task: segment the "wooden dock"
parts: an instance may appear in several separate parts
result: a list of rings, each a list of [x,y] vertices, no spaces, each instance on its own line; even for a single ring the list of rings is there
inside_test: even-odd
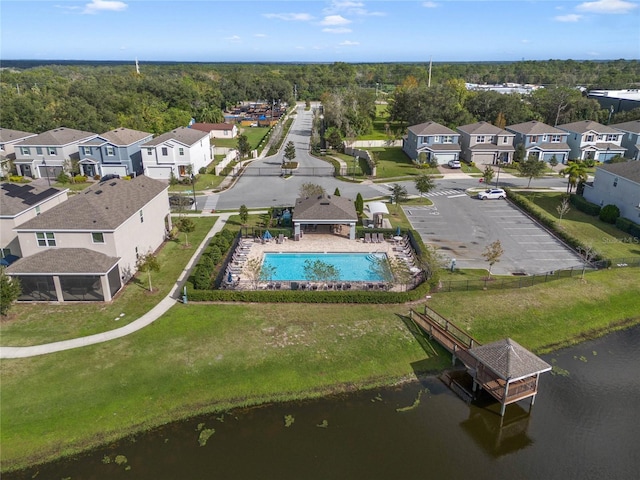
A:
[[[408,315],[415,324],[452,354],[452,363],[458,360],[464,364],[473,379],[473,392],[479,386],[501,403],[501,415],[504,415],[506,405],[529,397],[533,406],[538,389],[539,375],[552,369],[550,365],[511,339],[506,339],[483,345],[456,325],[425,305],[423,314],[412,309]]]

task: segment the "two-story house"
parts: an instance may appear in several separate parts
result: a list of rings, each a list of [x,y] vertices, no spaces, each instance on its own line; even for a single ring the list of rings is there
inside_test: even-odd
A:
[[[615,205],[619,208],[621,216],[636,223],[640,223],[640,162],[634,161],[607,164],[597,167],[593,182],[584,185],[583,197],[590,202],[601,206],[610,205]]]
[[[237,125],[229,123],[194,123],[190,125],[190,128],[202,131],[209,133],[210,138],[225,138],[232,139],[236,137],[238,133]]]
[[[9,256],[18,257],[23,256],[15,228],[59,204],[67,200],[67,189],[61,190],[51,187],[43,187],[32,184],[24,184],[2,183],[0,187],[0,255],[3,259]]]
[[[541,161],[549,162],[554,156],[558,163],[568,164],[570,148],[567,142],[568,133],[564,131],[541,122],[535,121],[530,121],[505,127],[506,130],[515,134],[514,145],[516,148],[519,144],[523,144],[525,149],[525,160],[531,156]]]
[[[10,173],[12,164],[15,160],[14,145],[19,142],[28,138],[36,136],[36,134],[32,133],[9,129],[0,127],[0,173],[3,175],[7,175]]]
[[[461,157],[469,163],[473,162],[477,164],[498,164],[511,163],[515,149],[513,145],[515,134],[495,126],[486,122],[483,121],[472,124],[464,125],[457,128],[457,130],[460,134]]]
[[[571,149],[570,154],[570,159],[583,160],[588,159],[605,162],[616,156],[624,156],[625,150],[621,145],[622,133],[618,130],[591,120],[586,120],[557,126],[558,128],[568,133],[568,137],[567,142]]]
[[[409,127],[407,136],[403,138],[403,143],[402,150],[414,161],[418,163],[420,154],[424,152],[426,156],[425,162],[430,162],[435,159],[439,165],[447,164],[450,160],[458,160],[460,155],[459,134],[443,125],[431,121]]]
[[[19,175],[35,178],[55,178],[65,169],[65,162],[79,160],[78,145],[95,138],[97,134],[64,127],[60,127],[23,140],[14,145],[16,158],[14,164]]]
[[[20,301],[109,301],[127,280],[135,274],[139,256],[158,249],[171,226],[167,184],[144,176],[139,176],[131,180],[115,179],[100,182],[71,197],[65,202],[58,205],[15,228],[23,257],[8,267],[6,273],[20,280],[23,291]]]
[[[201,168],[210,165],[212,157],[208,133],[190,128],[180,127],[157,137],[141,145],[143,162],[145,175],[158,179],[170,179],[172,174],[178,178],[188,177],[190,173],[197,174]]]
[[[626,149],[625,157],[634,160],[640,160],[640,120],[635,120],[633,121],[610,125],[613,128],[623,133],[621,141],[621,146]]]
[[[111,174],[122,176],[130,176],[142,174],[144,170],[142,160],[141,145],[152,140],[153,134],[125,128],[118,128],[102,134],[88,141],[79,144],[80,167],[81,173],[89,177],[100,176]]]

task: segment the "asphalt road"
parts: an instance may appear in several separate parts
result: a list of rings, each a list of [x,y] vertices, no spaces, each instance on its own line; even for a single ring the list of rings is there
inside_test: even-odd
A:
[[[482,201],[454,190],[440,195],[430,195],[434,205],[429,207],[402,207],[413,227],[421,236],[424,242],[433,245],[450,260],[455,259],[457,268],[488,268],[488,264],[482,255],[487,245],[497,240],[501,242],[504,252],[499,262],[494,265],[492,272],[498,274],[528,273],[542,273],[581,265],[580,258],[563,244],[506,200],[490,200]]]

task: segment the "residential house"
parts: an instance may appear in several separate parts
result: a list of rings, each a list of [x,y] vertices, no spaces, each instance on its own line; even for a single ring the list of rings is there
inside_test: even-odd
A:
[[[557,126],[558,128],[569,133],[567,142],[571,149],[570,155],[570,159],[586,160],[588,159],[603,162],[605,162],[616,156],[624,156],[625,150],[621,145],[622,133],[618,130],[591,120],[586,120]]]
[[[554,156],[558,163],[568,164],[570,148],[567,142],[568,133],[539,121],[530,121],[505,127],[506,130],[515,134],[514,145],[517,148],[519,144],[523,144],[525,149],[525,160],[531,156],[545,162],[549,162]]]
[[[403,150],[413,161],[420,162],[419,157],[420,153],[426,153],[426,158],[425,163],[430,162],[435,159],[439,165],[446,164],[452,160],[458,160],[460,154],[459,137],[459,133],[435,122],[431,121],[409,127],[408,134],[403,140]]]
[[[138,175],[144,172],[140,145],[148,142],[153,139],[153,134],[125,128],[118,128],[101,134],[90,140],[79,144],[80,167],[81,173],[89,177],[109,175],[130,176]]]
[[[36,136],[36,134],[22,131],[8,129],[0,127],[0,162],[1,160],[0,174],[5,176],[11,173],[11,164],[15,161],[14,144],[31,137]]]
[[[610,125],[613,128],[623,133],[621,140],[621,146],[626,149],[625,157],[634,160],[640,160],[640,120],[635,120],[633,121]]]
[[[172,174],[178,178],[188,177],[191,173],[196,174],[201,168],[210,165],[212,157],[208,133],[185,127],[180,127],[157,137],[141,145],[143,162],[145,175],[158,179],[170,179]]]
[[[63,190],[50,187],[43,187],[32,184],[24,184],[2,183],[0,187],[0,245],[1,257],[5,258],[9,256],[16,257],[22,256],[17,234],[13,229],[67,200],[67,189]]]
[[[640,224],[640,162],[630,161],[628,162],[607,164],[597,167],[593,182],[585,184],[583,195],[589,202],[603,206],[613,204],[619,208],[621,216]]]
[[[97,134],[64,127],[60,127],[23,140],[14,145],[16,158],[14,164],[19,175],[35,178],[55,178],[64,170],[66,162],[79,160],[78,145],[97,137]]]
[[[477,164],[488,164],[511,163],[515,150],[513,145],[515,134],[495,126],[489,123],[483,121],[477,123],[461,126],[456,129],[460,134],[461,157],[469,163],[473,162]]]
[[[138,258],[148,252],[158,250],[171,226],[167,184],[144,176],[139,176],[131,180],[115,179],[100,182],[71,197],[67,201],[48,210],[15,228],[23,257],[8,267],[6,273],[20,280],[23,291],[20,301],[110,301],[121,286],[136,273]]]
[[[238,133],[238,129],[235,124],[225,123],[194,123],[189,127],[196,130],[203,131],[209,133],[209,138],[225,138],[232,139],[236,137]]]

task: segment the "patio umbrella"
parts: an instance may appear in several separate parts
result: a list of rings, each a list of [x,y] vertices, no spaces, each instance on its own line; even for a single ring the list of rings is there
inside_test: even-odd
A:
[[[273,238],[271,233],[267,230],[264,233],[262,238],[265,240],[269,240]]]
[[[228,274],[227,281],[228,283],[232,283],[233,278],[232,273],[233,272],[229,272]]]
[[[395,235],[397,236],[401,236],[401,230],[399,226],[398,226],[396,230],[396,231]]]

